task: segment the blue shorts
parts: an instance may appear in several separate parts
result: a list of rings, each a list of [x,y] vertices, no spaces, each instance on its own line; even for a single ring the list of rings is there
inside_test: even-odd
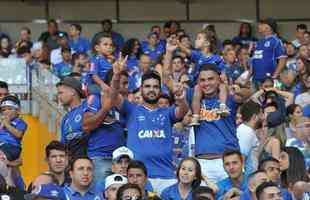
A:
[[[2,151],[6,156],[9,161],[13,161],[18,159],[20,156],[21,152],[21,148],[17,146],[11,144],[0,142],[0,151]]]

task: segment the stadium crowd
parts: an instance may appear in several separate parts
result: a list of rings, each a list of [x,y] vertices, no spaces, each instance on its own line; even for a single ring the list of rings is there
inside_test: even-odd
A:
[[[67,109],[61,123],[61,141],[52,141],[44,148],[48,170],[34,179],[30,185],[26,186],[18,169],[21,164],[22,138],[28,127],[19,114],[21,104],[17,97],[9,93],[7,82],[0,82],[1,113],[0,136],[0,199],[111,200],[147,200],[151,199],[174,200],[263,200],[280,199],[305,200],[310,198],[310,33],[305,24],[297,24],[296,29],[296,40],[286,41],[277,30],[277,23],[269,17],[257,23],[257,34],[253,33],[251,23],[241,23],[238,35],[231,39],[219,40],[214,24],[203,27],[192,40],[178,22],[170,21],[161,26],[153,25],[144,42],[134,37],[125,41],[121,34],[113,31],[111,20],[102,20],[102,30],[89,39],[83,36],[81,24],[70,24],[67,31],[60,31],[55,20],[48,21],[47,31],[42,33],[38,40],[31,39],[31,30],[27,27],[21,28],[18,42],[13,42],[8,34],[0,32],[0,58],[23,57],[29,70],[47,69],[62,80],[57,85],[57,101]]]

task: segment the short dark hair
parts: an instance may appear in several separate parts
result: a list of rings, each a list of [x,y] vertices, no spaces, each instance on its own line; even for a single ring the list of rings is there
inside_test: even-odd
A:
[[[219,71],[216,65],[214,64],[205,64],[201,66],[199,72],[200,73],[204,71],[212,71],[216,73],[217,74],[219,74]]]
[[[160,100],[160,98],[168,100],[170,106],[173,102],[171,96],[169,96],[169,95],[165,93],[161,93],[159,97]]]
[[[117,195],[117,200],[123,199],[122,198],[124,191],[126,191],[128,189],[137,189],[135,190],[139,191],[141,197],[142,196],[142,192],[139,186],[136,184],[126,183],[128,184],[123,185],[118,189],[117,193],[116,197]]]
[[[159,85],[161,85],[161,78],[158,72],[157,72],[153,70],[151,70],[147,71],[147,72],[143,74],[141,80],[143,86],[143,82],[149,79],[155,79],[159,81]]]
[[[72,171],[73,171],[75,163],[79,160],[88,160],[93,166],[93,162],[88,156],[82,155],[80,156],[76,156],[71,159],[69,166],[69,170]]]
[[[264,170],[264,169],[266,165],[266,163],[270,162],[274,162],[278,163],[280,162],[276,159],[272,157],[268,157],[268,158],[261,160],[259,163],[258,169],[263,170]]]
[[[296,104],[290,104],[286,109],[286,114],[287,116],[292,115],[295,111],[297,107],[302,107],[300,105]]]
[[[262,169],[259,169],[255,171],[250,174],[249,173],[248,180],[249,180],[256,176],[257,174],[262,173],[266,173],[266,171]]]
[[[268,103],[265,105],[264,105],[263,109],[266,109],[268,107],[276,107],[274,108],[278,109],[278,104],[276,102],[272,101],[273,102]]]
[[[21,31],[25,31],[29,34],[31,34],[31,29],[29,27],[25,26],[21,28]]]
[[[238,155],[238,156],[242,162],[243,160],[243,158],[241,152],[238,150],[230,149],[226,149],[228,150],[225,150],[222,157],[222,158],[224,162],[225,157],[227,157],[233,155]]]
[[[180,56],[178,55],[174,55],[176,56],[173,56],[171,60],[172,60],[172,61],[176,59],[180,59],[183,64],[184,64],[184,59]]]
[[[82,26],[81,25],[76,23],[73,23],[69,26],[72,26],[76,28],[81,34],[82,31]]]
[[[203,194],[209,194],[214,197],[215,197],[215,193],[214,192],[210,187],[206,186],[200,186],[196,188],[195,188],[192,193],[192,199],[195,200],[199,199]]]
[[[48,25],[52,23],[53,24],[57,27],[58,27],[58,24],[56,20],[55,19],[52,19],[48,20],[48,24],[47,22]]]
[[[100,44],[102,38],[108,38],[112,39],[112,38],[111,34],[106,33],[102,32],[97,33],[94,37],[94,38],[92,42],[92,51],[93,49],[94,53],[98,53],[96,52],[95,51],[95,46]]]
[[[263,193],[264,189],[268,188],[269,187],[277,187],[278,189],[278,185],[270,181],[268,182],[264,182],[257,187],[256,190],[256,196],[258,200],[260,200],[261,196]]]
[[[112,26],[112,20],[110,19],[105,19],[101,21],[101,25],[105,25],[103,24],[107,23]]]
[[[253,115],[258,114],[259,114],[261,110],[261,106],[257,103],[251,100],[247,102],[241,106],[240,113],[242,117],[242,120],[246,122],[250,121],[253,116]]]
[[[67,47],[63,47],[62,49],[61,47],[61,53],[67,52],[71,52],[71,49]]]
[[[143,162],[138,160],[131,160],[129,164],[127,170],[127,174],[129,170],[133,168],[137,169],[141,169],[145,175],[146,176],[148,175],[146,166],[145,166]]]
[[[8,84],[4,81],[0,81],[0,88],[4,88],[8,90]]]
[[[52,141],[46,146],[45,151],[46,158],[48,158],[50,156],[51,150],[55,150],[62,151],[66,153],[67,153],[67,150],[65,145],[58,141],[54,140],[55,141]]]
[[[296,30],[302,29],[300,30],[306,30],[307,32],[307,25],[305,24],[299,24],[296,26]]]

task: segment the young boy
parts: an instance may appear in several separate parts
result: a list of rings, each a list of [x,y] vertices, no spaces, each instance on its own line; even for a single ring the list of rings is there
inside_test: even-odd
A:
[[[62,60],[64,60],[61,63],[53,65],[53,73],[58,76],[58,77],[62,79],[63,78],[66,76],[70,75],[72,71],[71,58],[71,50],[69,48],[65,47],[61,49]]]
[[[12,95],[8,95],[1,100],[0,105],[1,112],[0,135],[0,150],[6,157],[8,161],[13,161],[19,158],[21,153],[21,141],[24,134],[27,128],[27,124],[18,116],[20,109],[20,102],[17,97]]]

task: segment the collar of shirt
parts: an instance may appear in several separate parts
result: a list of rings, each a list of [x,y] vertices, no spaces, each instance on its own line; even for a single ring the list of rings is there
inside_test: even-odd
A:
[[[71,185],[69,186],[65,186],[65,188],[69,191],[71,196],[80,196],[94,195],[95,193],[95,188],[91,186],[88,188],[88,192],[87,190],[84,195],[83,195],[79,192],[74,190],[72,186]]]

